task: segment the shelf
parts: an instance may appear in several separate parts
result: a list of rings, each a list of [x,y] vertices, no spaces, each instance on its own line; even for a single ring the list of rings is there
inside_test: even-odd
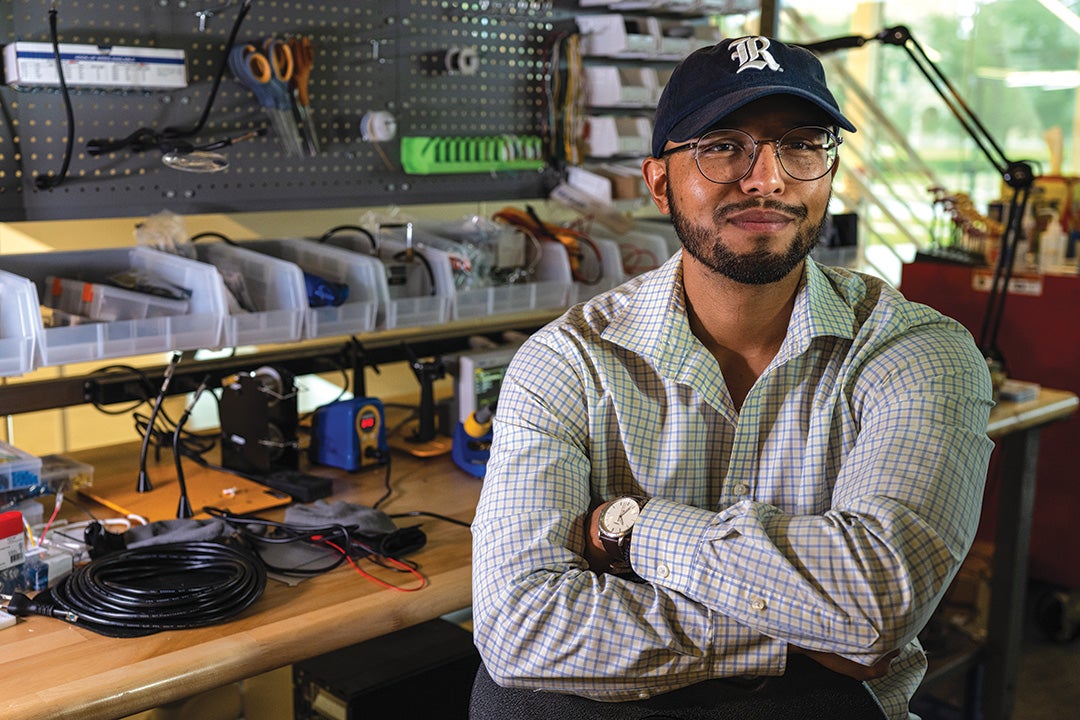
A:
[[[255,353],[209,360],[185,361],[178,364],[168,390],[169,396],[193,392],[207,375],[214,383],[238,371],[266,365],[280,366],[297,375],[338,371],[343,368],[355,370],[359,367],[408,360],[411,353],[418,357],[430,357],[468,350],[470,336],[493,336],[508,331],[532,332],[557,317],[562,309],[509,313],[433,325],[394,329],[318,341],[312,340],[286,346],[261,348]],[[165,365],[138,371],[119,371],[106,374],[94,373],[36,381],[16,382],[4,386],[4,413],[11,415],[91,403],[106,405],[144,398],[146,381],[155,386],[161,385]]]

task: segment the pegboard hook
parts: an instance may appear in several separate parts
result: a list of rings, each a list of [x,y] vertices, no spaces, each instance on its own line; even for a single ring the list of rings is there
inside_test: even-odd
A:
[[[215,15],[223,11],[234,4],[234,0],[226,0],[223,4],[214,8],[206,8],[193,12],[199,21],[198,32],[206,32],[207,21]]]

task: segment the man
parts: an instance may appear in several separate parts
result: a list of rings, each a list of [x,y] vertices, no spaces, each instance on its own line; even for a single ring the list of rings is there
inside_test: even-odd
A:
[[[917,638],[967,552],[976,528],[991,442],[984,434],[992,402],[989,373],[970,335],[957,323],[906,299],[879,279],[816,264],[807,256],[823,229],[843,130],[855,132],[826,85],[823,69],[811,52],[761,37],[746,37],[694,52],[675,69],[656,111],[652,153],[642,166],[655,206],[672,218],[683,248],[662,267],[586,302],[535,334],[518,352],[502,385],[489,464],[474,526],[474,636],[484,662],[474,690],[474,716],[510,717],[725,717],[722,696],[765,702],[768,691],[743,692],[750,677],[784,694],[788,682],[824,688],[801,709],[764,712],[761,717],[908,718],[908,702],[926,670]],[[872,710],[847,710],[853,685]]]

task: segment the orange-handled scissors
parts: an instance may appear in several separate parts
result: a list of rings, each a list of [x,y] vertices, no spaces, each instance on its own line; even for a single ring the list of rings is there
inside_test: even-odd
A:
[[[291,94],[288,85],[294,70],[293,54],[284,41],[272,38],[264,42],[262,51],[250,44],[234,47],[229,56],[229,66],[240,81],[254,93],[260,105],[268,115],[275,130],[287,153],[298,156],[303,155],[303,149],[292,114]]]
[[[314,49],[309,38],[301,36],[289,38],[288,44],[294,63],[292,76],[290,85],[293,91],[292,97],[295,109],[300,120],[302,130],[309,154],[314,155],[320,151],[319,143],[311,111],[310,95],[308,89],[310,76],[314,63]]]

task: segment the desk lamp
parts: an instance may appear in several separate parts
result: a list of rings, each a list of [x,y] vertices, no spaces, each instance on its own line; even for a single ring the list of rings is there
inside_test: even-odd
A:
[[[819,55],[839,50],[860,47],[871,40],[902,47],[986,158],[1000,174],[1003,180],[1012,190],[1006,223],[1001,242],[1001,250],[995,268],[979,336],[979,347],[990,366],[1001,366],[1005,363],[997,346],[997,337],[1013,266],[1014,254],[1022,233],[1021,224],[1035,179],[1032,167],[1028,162],[1010,160],[974,112],[905,26],[901,25],[885,29],[870,37],[855,35],[841,37],[802,45],[807,49]]]

